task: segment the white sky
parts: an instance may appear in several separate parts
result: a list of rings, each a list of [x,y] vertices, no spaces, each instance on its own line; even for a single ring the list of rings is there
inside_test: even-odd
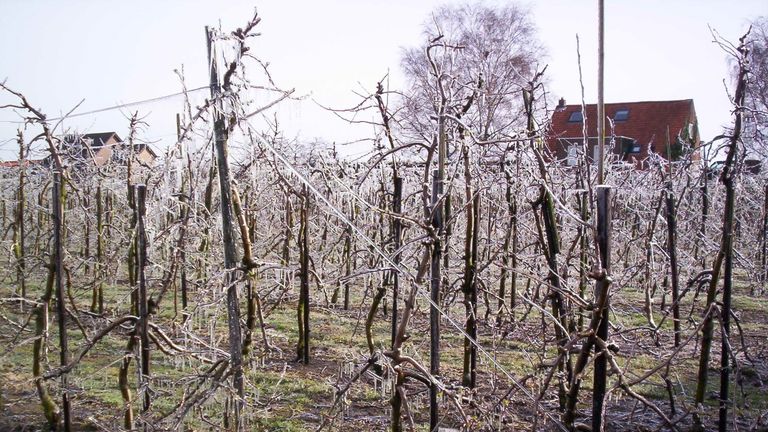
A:
[[[225,32],[246,24],[256,5],[263,20],[257,29],[263,34],[252,42],[252,53],[268,63],[277,85],[310,96],[325,106],[344,108],[356,105],[361,99],[353,92],[368,93],[387,72],[391,72],[390,89],[402,87],[399,59],[402,47],[420,45],[422,24],[436,6],[447,2],[435,0],[357,0],[171,1],[1,0],[0,5],[0,80],[26,95],[31,102],[50,116],[59,116],[85,98],[78,111],[88,111],[179,92],[180,84],[173,70],[184,66],[188,88],[207,85],[204,25],[221,26]],[[708,24],[734,43],[745,31],[748,19],[768,14],[766,0],[645,0],[641,1],[607,0],[606,5],[606,102],[653,100],[694,99],[703,139],[711,138],[729,123],[730,108],[723,82],[729,75],[725,54],[713,43]],[[596,96],[597,0],[542,0],[522,3],[529,6],[547,52],[541,58],[542,65],[548,64],[549,90],[553,101],[562,96],[570,103],[580,102],[575,35],[580,34],[587,103],[594,103]],[[126,114],[138,109],[149,125],[142,134],[161,148],[175,137],[175,113],[182,109],[180,97],[132,108],[79,117],[67,121],[64,126],[90,132],[115,131],[125,137],[128,126]],[[372,135],[370,126],[351,128],[308,100],[288,103],[278,110],[279,120],[288,135],[344,142]],[[18,117],[6,110],[0,114],[0,159],[15,159],[15,138]],[[10,101],[0,96],[0,104]]]

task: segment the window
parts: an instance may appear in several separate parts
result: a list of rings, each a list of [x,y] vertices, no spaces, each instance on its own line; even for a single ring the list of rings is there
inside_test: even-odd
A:
[[[614,121],[626,121],[628,118],[629,114],[629,110],[627,109],[619,109],[621,110],[617,110],[614,116]]]
[[[629,154],[639,154],[641,151],[641,146],[636,140],[630,139],[626,139],[624,142],[624,153]]]
[[[582,122],[583,120],[583,116],[581,112],[582,111],[575,111],[570,114],[568,121],[569,123],[572,122]]]

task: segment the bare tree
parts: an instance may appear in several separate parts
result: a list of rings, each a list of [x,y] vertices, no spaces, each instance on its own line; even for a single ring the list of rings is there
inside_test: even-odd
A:
[[[768,160],[768,17],[764,16],[752,20],[751,29],[746,43],[749,77],[749,85],[746,90],[745,97],[745,111],[744,116],[745,124],[744,139],[749,155],[764,160]],[[738,66],[734,70],[734,75],[738,76]]]
[[[434,80],[450,80],[448,114],[471,128],[470,132],[482,140],[498,138],[509,132],[511,127],[520,126],[523,118],[521,90],[533,74],[544,50],[539,41],[529,12],[523,6],[512,4],[498,8],[480,4],[467,4],[460,6],[444,6],[437,9],[424,27],[424,37],[430,44],[404,50],[402,66],[411,83],[405,107],[409,121],[408,127],[414,134],[425,133],[431,130],[428,126],[438,109],[439,96]],[[435,77],[424,52],[433,43],[449,48],[438,52],[434,50],[433,59],[443,76]]]

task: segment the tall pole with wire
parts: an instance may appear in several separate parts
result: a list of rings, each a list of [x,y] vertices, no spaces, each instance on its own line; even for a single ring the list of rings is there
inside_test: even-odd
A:
[[[606,343],[595,344],[592,427],[592,431],[602,431],[604,422],[603,415],[607,376],[607,357],[602,352],[607,344],[609,325],[609,291],[611,282],[610,275],[610,250],[611,212],[610,206],[611,188],[605,184],[604,161],[605,142],[604,77],[604,0],[598,0],[598,78],[597,127],[598,152],[597,225],[598,254],[600,261],[599,272],[595,289],[595,299],[603,299],[601,310],[597,311],[599,315],[596,337]]]
[[[233,225],[230,173],[228,163],[228,152],[227,147],[228,133],[223,112],[223,104],[221,100],[221,89],[218,78],[217,65],[212,45],[212,33],[206,26],[206,35],[210,73],[210,84],[211,96],[214,101],[214,111],[213,109],[215,143],[217,170],[219,175],[225,269],[225,285],[227,293],[227,304],[229,339],[230,362],[233,373],[233,386],[238,400],[229,406],[234,407],[233,418],[234,430],[240,430],[239,417],[243,402],[244,392],[242,361],[242,332],[240,326],[240,315],[237,288],[237,278],[235,274],[238,265],[237,261]]]
[[[134,187],[137,219],[136,234],[136,264],[138,287],[138,308],[139,316],[138,329],[141,346],[140,353],[140,387],[143,394],[142,413],[148,412],[151,404],[151,397],[148,385],[150,373],[150,349],[148,327],[149,329],[149,310],[145,269],[147,262],[147,242],[145,225],[146,209],[146,185],[140,184]],[[147,431],[147,423],[143,424],[143,430]]]
[[[441,176],[442,170],[434,170],[431,199],[432,203],[432,219],[433,237],[430,273],[430,298],[434,304],[430,307],[430,374],[438,377],[440,368],[440,314],[435,305],[439,305],[440,299],[441,267],[442,246],[441,241],[443,223],[442,218],[443,207],[441,197],[443,187]],[[438,392],[437,387],[433,382],[430,388],[430,430],[436,430],[439,423]]]
[[[597,142],[598,150],[597,167],[598,171],[597,176],[597,182],[600,186],[604,184],[604,135],[605,130],[604,121],[605,114],[604,107],[604,0],[598,0],[598,66],[597,89],[598,93],[597,112]]]
[[[445,126],[446,119],[445,112],[445,98],[440,110],[437,134],[438,166],[433,173],[432,195],[431,197],[433,240],[432,244],[430,297],[433,303],[430,309],[430,375],[439,376],[440,372],[440,313],[435,306],[440,303],[441,268],[443,224],[444,209],[442,197],[447,155],[447,140]],[[438,390],[434,382],[430,388],[430,430],[436,430],[439,423]]]

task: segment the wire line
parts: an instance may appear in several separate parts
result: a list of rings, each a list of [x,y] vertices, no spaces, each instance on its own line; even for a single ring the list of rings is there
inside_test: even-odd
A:
[[[207,86],[203,86],[192,89],[167,95],[155,97],[143,100],[125,103],[89,111],[76,113],[61,117],[47,118],[48,121],[54,121],[89,115],[124,108],[150,103],[159,101],[210,88]],[[0,120],[1,123],[21,124],[25,123],[25,121]]]

